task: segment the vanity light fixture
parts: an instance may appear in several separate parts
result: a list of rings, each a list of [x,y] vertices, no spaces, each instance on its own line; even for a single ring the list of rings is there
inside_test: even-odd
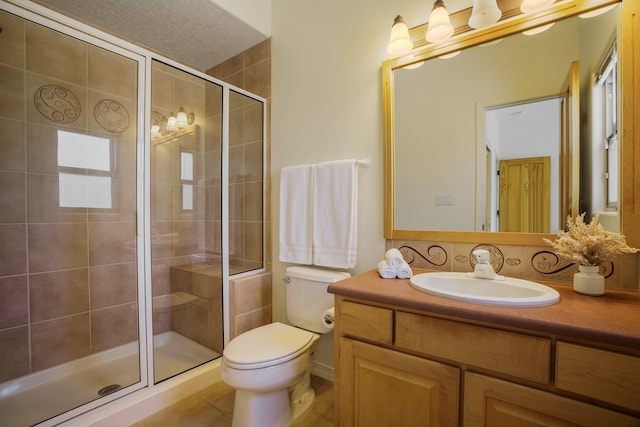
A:
[[[387,52],[392,55],[397,56],[402,56],[408,54],[413,48],[413,44],[410,38],[408,28],[403,17],[399,14],[394,20],[391,31],[389,43],[387,47]]]
[[[195,129],[193,125],[195,121],[195,113],[191,112],[187,113],[182,106],[180,107],[177,115],[173,112],[170,113],[169,118],[167,118],[159,112],[152,111],[151,120],[151,138],[154,145],[161,144],[173,140],[178,137],[192,133]]]
[[[530,36],[533,35],[539,34],[547,30],[552,27],[555,23],[554,24],[553,22],[548,24],[533,28],[532,29],[523,31],[522,34]]]
[[[476,29],[485,28],[497,22],[502,15],[502,12],[497,5],[497,0],[474,0],[471,17],[468,22],[469,27]]]
[[[548,8],[553,4],[555,0],[523,0],[521,4],[520,8],[523,13],[535,13],[539,12]]]
[[[436,0],[433,5],[433,6],[428,23],[428,28],[425,36],[426,40],[432,43],[440,43],[446,41],[452,36],[454,29],[450,22],[448,11],[445,6],[443,0]]]

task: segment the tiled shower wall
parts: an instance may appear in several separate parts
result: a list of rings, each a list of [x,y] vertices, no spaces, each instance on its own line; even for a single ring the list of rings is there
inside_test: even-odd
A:
[[[271,191],[270,154],[271,141],[270,124],[271,84],[271,40],[269,39],[208,70],[207,74],[263,97],[267,100],[266,146],[265,150],[266,162],[266,196],[264,200],[265,216],[261,224],[266,228],[264,257],[267,271],[271,271],[271,222],[270,195]],[[230,178],[230,217],[231,222],[230,237],[233,248],[230,262],[242,263],[243,256],[252,261],[262,255],[262,243],[255,240],[258,225],[255,220],[262,205],[257,203],[255,192],[259,189],[251,180],[243,182],[243,178],[232,171]],[[230,281],[230,339],[245,331],[271,322],[272,310],[271,273],[263,273],[249,277]],[[247,157],[244,161],[246,176],[256,176],[250,171],[258,171],[257,166],[251,158]],[[232,133],[231,168],[238,164],[239,157],[233,160],[234,152],[239,154],[238,138],[234,138]],[[235,111],[235,117],[240,119],[240,108]],[[255,114],[255,111],[245,110],[245,115]],[[249,233],[240,232],[254,229]],[[247,142],[252,138],[245,138]]]
[[[3,30],[0,45],[0,211],[0,348],[8,350],[0,352],[0,382],[133,341],[137,339],[135,231],[134,227],[136,168],[135,164],[137,75],[135,62],[0,11],[0,26]],[[112,207],[108,209],[60,208],[58,198],[57,129],[107,137],[111,142],[111,170],[106,173],[111,183]],[[74,94],[78,102],[73,107],[74,121],[68,122],[37,106],[34,98],[44,86]],[[113,100],[133,118],[128,125],[117,129],[110,128],[100,121],[95,109],[103,100]]]

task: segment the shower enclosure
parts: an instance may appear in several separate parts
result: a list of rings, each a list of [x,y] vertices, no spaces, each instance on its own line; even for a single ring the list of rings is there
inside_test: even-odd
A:
[[[220,357],[224,344],[229,275],[263,269],[264,134],[265,100],[33,5],[25,8],[0,0],[0,336],[0,425],[53,425],[145,389]]]

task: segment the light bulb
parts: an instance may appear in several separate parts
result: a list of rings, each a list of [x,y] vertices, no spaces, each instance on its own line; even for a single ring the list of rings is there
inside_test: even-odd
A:
[[[453,33],[454,29],[450,22],[448,12],[444,4],[443,0],[436,0],[429,18],[428,29],[425,37],[427,41],[434,43],[440,43],[449,39]]]
[[[394,23],[391,31],[389,43],[387,47],[387,52],[392,55],[397,56],[407,55],[413,48],[413,44],[410,38],[408,28],[402,16],[398,15],[394,20]]]
[[[177,120],[173,112],[172,112],[169,118],[168,117],[167,125],[166,127],[167,131],[174,132],[178,130],[176,123]]]

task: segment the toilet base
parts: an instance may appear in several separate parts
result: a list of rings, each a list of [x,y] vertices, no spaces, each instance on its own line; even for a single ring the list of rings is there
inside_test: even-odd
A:
[[[308,412],[311,408],[315,397],[315,393],[313,389],[309,388],[305,393],[296,400],[291,401],[291,405],[292,421],[294,421]]]
[[[284,389],[266,393],[258,393],[240,390],[236,390],[235,403],[232,423],[232,427],[290,427],[292,420],[291,407],[288,390]]]
[[[315,396],[315,391],[310,386],[309,372],[307,371],[304,377],[289,390],[279,390],[266,393],[258,393],[240,390],[236,390],[232,427],[288,427],[297,419],[305,414],[311,409]]]

